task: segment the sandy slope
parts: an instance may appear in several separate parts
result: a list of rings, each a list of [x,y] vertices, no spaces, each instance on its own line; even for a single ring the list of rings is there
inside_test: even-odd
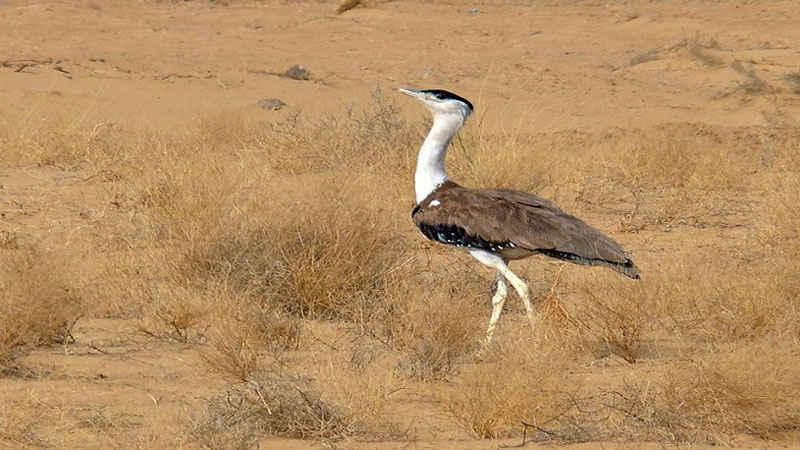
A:
[[[670,121],[697,121],[725,125],[762,124],[795,120],[800,106],[794,87],[781,79],[800,65],[798,12],[793,2],[746,3],[742,2],[698,3],[692,2],[602,3],[588,6],[560,5],[556,2],[420,4],[411,2],[378,3],[337,16],[326,3],[272,3],[254,7],[242,1],[227,7],[190,3],[131,2],[96,0],[85,2],[4,2],[0,10],[2,59],[11,60],[0,74],[0,94],[6,103],[24,108],[44,92],[55,92],[91,105],[92,112],[105,119],[168,125],[196,114],[226,108],[253,107],[258,99],[277,96],[290,105],[284,110],[329,111],[349,102],[363,102],[372,90],[402,86],[451,88],[473,100],[490,122],[523,131],[641,125]],[[735,60],[766,81],[765,96],[755,99],[742,97],[739,87],[749,79],[729,66]],[[275,76],[297,63],[312,71],[314,82],[300,82]],[[16,72],[17,60],[53,61]]]

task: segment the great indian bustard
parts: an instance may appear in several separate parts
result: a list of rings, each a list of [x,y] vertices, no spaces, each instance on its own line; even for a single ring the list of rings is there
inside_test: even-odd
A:
[[[416,205],[412,212],[412,219],[424,236],[431,240],[450,246],[464,248],[479,261],[497,271],[497,288],[492,300],[492,311],[485,341],[490,342],[506,298],[509,282],[522,299],[530,325],[534,327],[534,312],[528,285],[508,268],[508,262],[537,254],[541,254],[580,265],[603,266],[635,279],[640,278],[637,268],[619,244],[579,219],[564,212],[551,202],[523,192],[504,189],[474,189],[463,187],[451,181],[445,170],[445,157],[448,146],[473,110],[472,104],[464,98],[443,90],[418,90],[402,88],[398,90],[415,98],[433,113],[433,124],[420,149],[415,175]]]

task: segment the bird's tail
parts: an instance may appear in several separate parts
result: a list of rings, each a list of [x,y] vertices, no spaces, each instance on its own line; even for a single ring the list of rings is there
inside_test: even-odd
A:
[[[635,265],[631,259],[625,259],[627,260],[623,263],[614,262],[602,260],[595,265],[601,265],[610,268],[615,271],[633,279],[640,280],[641,276],[638,269]]]
[[[573,253],[566,252],[550,249],[537,249],[537,251],[548,256],[567,261],[578,265],[593,266],[601,266],[609,268],[619,273],[634,279],[641,279],[638,269],[630,258],[626,258],[624,262],[620,262],[597,258],[589,258],[580,256]]]

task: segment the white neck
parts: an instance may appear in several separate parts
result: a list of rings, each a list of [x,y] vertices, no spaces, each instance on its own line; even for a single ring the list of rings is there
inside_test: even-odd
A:
[[[419,203],[445,182],[449,180],[445,170],[445,157],[448,146],[465,121],[465,117],[459,114],[440,114],[435,116],[433,124],[420,150],[415,175],[415,187],[416,203]]]

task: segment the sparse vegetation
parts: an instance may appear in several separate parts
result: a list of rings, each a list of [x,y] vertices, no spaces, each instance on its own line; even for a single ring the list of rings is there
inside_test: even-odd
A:
[[[162,276],[129,286],[128,297],[140,296],[139,328],[150,336],[200,347],[207,366],[234,384],[191,421],[190,435],[204,445],[245,446],[268,435],[333,440],[348,436],[399,436],[386,411],[392,404],[384,383],[429,383],[442,407],[474,437],[491,438],[516,434],[522,422],[539,428],[536,439],[571,441],[616,438],[670,442],[727,442],[739,433],[767,436],[790,425],[795,417],[792,374],[775,369],[763,386],[752,387],[745,357],[770,342],[797,335],[796,303],[800,290],[793,274],[798,239],[795,210],[798,133],[776,135],[766,130],[677,125],[593,135],[564,133],[526,137],[486,136],[481,129],[468,129],[453,154],[454,173],[474,185],[505,185],[531,191],[549,190],[572,212],[599,215],[599,205],[613,205],[624,229],[634,233],[652,226],[685,227],[763,217],[749,226],[750,249],[722,247],[702,253],[674,251],[639,283],[629,283],[603,271],[568,270],[540,281],[561,280],[550,291],[538,290],[541,330],[535,335],[513,324],[516,305],[512,294],[501,332],[499,348],[487,349],[481,345],[488,309],[490,275],[474,267],[446,270],[439,248],[411,237],[402,198],[407,195],[416,126],[398,117],[396,108],[380,97],[366,113],[350,110],[315,121],[296,116],[265,130],[243,116],[209,117],[195,136],[149,136],[130,145],[126,161],[151,161],[145,170],[113,158],[98,165],[124,174],[127,193],[116,196],[146,217],[144,232],[155,246],[144,259]],[[25,309],[32,317],[6,324],[3,365],[8,371],[24,350],[65,340],[77,316],[75,293],[57,267],[37,263],[43,256],[24,247],[16,234],[6,233],[3,256],[16,259],[6,279],[27,280],[26,271],[38,270],[36,290],[17,282],[4,285],[3,296],[42,304],[43,310]],[[294,363],[294,355],[320,345],[313,331],[319,321],[343,324],[349,338],[374,342],[351,355],[357,371],[344,384],[327,375],[312,383]],[[583,364],[617,360],[630,383],[611,393],[590,383],[572,383],[570,373]],[[709,208],[709,199],[749,196],[760,176],[769,176],[773,193],[760,205],[730,202],[719,209]],[[300,148],[326,154],[323,166],[295,161]],[[287,167],[295,177],[313,178],[315,186],[285,190]],[[360,188],[379,179],[395,207]],[[355,150],[367,144],[382,149],[381,157],[364,158]],[[393,141],[373,140],[374,129],[395,129]],[[638,367],[645,362],[663,365],[654,378]],[[57,162],[63,158],[42,146],[37,157]],[[516,157],[522,170],[509,170],[498,161]],[[349,354],[350,345],[326,344],[328,351]],[[573,171],[555,162],[553,154],[567,155]],[[770,392],[779,393],[786,402],[764,404]],[[607,417],[588,427],[592,410]],[[353,396],[353,382],[371,395]],[[204,148],[202,160],[186,157]],[[308,135],[325,145],[311,147]],[[51,309],[53,298],[66,308]],[[793,343],[782,349],[790,359]],[[678,395],[697,400],[679,402]]]
[[[794,94],[800,94],[800,72],[791,72],[783,77],[783,80],[791,86]]]
[[[192,433],[201,444],[209,448],[226,447],[249,448],[256,439],[272,436],[280,436],[292,438],[336,440],[351,434],[353,424],[335,407],[322,400],[318,394],[308,386],[308,382],[300,378],[257,378],[240,387],[211,399],[204,414],[194,426]]]
[[[70,337],[70,331],[80,315],[81,309],[76,296],[76,287],[72,284],[68,273],[63,266],[66,260],[32,247],[0,250],[0,375],[8,375],[19,371],[19,359],[34,348],[66,342]]]
[[[649,3],[607,14],[592,5],[592,28],[641,33],[640,52],[630,53],[629,43],[599,52],[567,31],[556,34],[546,20],[507,41],[510,44],[486,73],[453,70],[466,61],[461,49],[442,47],[450,61],[405,73],[385,71],[409,60],[401,55],[345,70],[335,60],[291,61],[280,68],[237,53],[276,29],[288,34],[306,25],[271,22],[252,10],[260,1],[137,2],[126,7],[141,12],[141,3],[159,13],[136,19],[137,37],[179,47],[186,57],[134,69],[142,55],[72,57],[0,62],[0,76],[20,76],[22,87],[0,90],[6,105],[0,122],[0,448],[166,447],[251,448],[283,445],[285,438],[321,441],[314,445],[367,447],[460,445],[462,440],[520,438],[525,429],[528,442],[628,445],[797,446],[800,434],[800,126],[769,116],[794,115],[800,78],[782,50],[748,30],[736,35],[715,28],[685,39],[686,32],[660,28],[664,17]],[[389,85],[394,78],[436,84],[471,97],[478,109],[451,148],[448,161],[452,177],[465,185],[522,189],[553,201],[613,236],[632,252],[644,278],[637,283],[607,271],[533,258],[512,267],[531,283],[537,319],[532,333],[512,290],[491,346],[483,344],[492,296],[492,274],[468,256],[422,240],[409,218],[416,153],[428,125],[421,112],[394,104],[393,97],[377,90],[370,99],[363,84]],[[156,124],[153,104],[109,113],[107,99],[133,83],[167,85],[193,112]],[[363,9],[334,15],[333,5],[303,4],[314,27],[390,27],[389,13],[417,14],[416,7],[370,3]],[[479,51],[494,38],[502,8],[490,4],[467,12],[463,6],[439,5],[424,10],[438,19],[439,10],[458,9],[459,19],[479,25],[477,31],[459,24],[459,39]],[[173,76],[173,65],[201,61],[195,48],[181,47],[184,10],[222,26],[220,33],[185,40],[214,56],[202,68]],[[74,8],[91,10],[92,26],[119,37],[118,29],[104,26],[117,6],[96,0]],[[248,62],[229,71],[209,40],[236,36],[231,52]],[[109,76],[108,88],[80,101],[48,76],[63,77],[76,92]],[[567,43],[574,48],[531,70],[522,60]],[[295,62],[315,68],[313,81],[273,76]],[[266,96],[279,95],[288,104],[279,110],[264,110],[255,103]],[[47,8],[13,8],[20,17],[61,11],[55,3]],[[330,37],[372,46],[372,38]],[[437,21],[444,44],[454,31]],[[345,94],[356,93],[352,104],[335,108]],[[515,96],[530,96],[529,112]],[[276,9],[296,11],[293,4],[273,4]],[[341,2],[341,10],[361,4],[357,0]],[[187,92],[209,94],[201,99],[185,98]],[[165,25],[158,14],[176,16]],[[436,47],[420,34],[420,45]]]

